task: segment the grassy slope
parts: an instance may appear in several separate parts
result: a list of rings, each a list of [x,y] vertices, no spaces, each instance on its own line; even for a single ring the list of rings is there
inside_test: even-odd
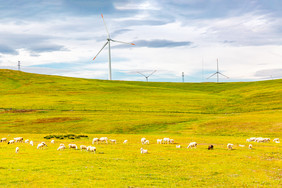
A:
[[[262,132],[266,135],[276,135],[281,133],[282,111],[282,80],[276,80],[257,82],[225,83],[166,83],[114,81],[93,80],[33,74],[9,70],[0,70],[0,114],[0,132],[19,133],[64,133],[68,132],[77,133],[166,133],[177,134],[190,133],[228,135],[233,134],[246,135],[250,132],[255,133]],[[231,132],[230,128],[236,131]]]
[[[281,145],[273,142],[267,143],[253,143],[253,149],[249,150],[246,138],[253,136],[281,137],[282,117],[282,91],[281,80],[245,83],[184,83],[158,83],[107,81],[82,79],[40,75],[0,69],[0,138],[5,137],[9,139],[20,136],[34,141],[35,147],[24,143],[18,143],[11,145],[0,143],[0,186],[17,187],[138,187],[281,187]],[[90,145],[92,137],[107,136],[118,140],[118,144],[96,144],[97,150],[96,154],[75,150],[55,151],[60,143],[72,143]],[[47,134],[70,133],[86,133],[90,137],[76,140],[56,140],[54,145],[42,138]],[[179,149],[172,145],[159,145],[155,143],[156,138],[171,137],[183,147]],[[149,155],[140,155],[140,138],[145,135],[150,141],[150,145],[142,146],[149,150]],[[43,150],[37,150],[35,146],[43,140],[50,146]],[[186,149],[187,144],[193,140],[199,144],[197,149]],[[235,148],[231,151],[226,149],[226,143],[233,143]],[[212,152],[206,149],[208,144],[214,144],[215,148]],[[16,154],[15,147],[20,147],[20,152]],[[237,145],[242,143],[247,147],[241,148]],[[122,144],[124,139],[128,140],[129,144]],[[101,135],[96,133],[111,133]]]

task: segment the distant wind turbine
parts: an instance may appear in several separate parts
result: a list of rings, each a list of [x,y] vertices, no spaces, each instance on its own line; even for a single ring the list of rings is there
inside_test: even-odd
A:
[[[148,78],[156,72],[158,70],[154,70],[153,72],[148,75],[146,75],[140,72],[136,72],[144,76],[145,77],[147,82],[148,82]]]
[[[94,61],[95,59],[105,47],[107,45],[108,45],[109,53],[109,80],[112,80],[111,67],[111,52],[110,43],[111,41],[114,42],[122,43],[127,44],[134,45],[136,44],[132,43],[125,42],[114,40],[110,38],[110,35],[108,31],[107,26],[104,20],[103,14],[101,14],[101,16],[103,20],[107,33],[108,36],[107,41],[101,49],[93,59]]]
[[[217,60],[217,72],[216,72],[207,78],[208,79],[215,75],[217,75],[217,84],[219,81],[219,74],[227,78],[230,78],[228,77],[223,74],[219,72],[218,59]]]

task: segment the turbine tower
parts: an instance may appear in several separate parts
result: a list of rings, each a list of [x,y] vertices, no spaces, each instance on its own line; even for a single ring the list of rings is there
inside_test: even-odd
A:
[[[148,82],[148,78],[156,72],[158,70],[155,70],[147,76],[144,74],[140,72],[136,72],[144,76],[145,77],[147,82]]]
[[[109,55],[109,80],[112,80],[111,65],[111,47],[110,43],[113,42],[123,43],[125,44],[136,45],[133,43],[131,43],[119,41],[111,39],[110,34],[109,34],[107,26],[104,20],[103,14],[101,14],[101,16],[103,20],[107,33],[108,36],[107,41],[101,49],[93,59],[94,61],[95,59],[106,46],[108,45]]]
[[[230,78],[228,77],[223,74],[219,72],[218,59],[217,60],[217,72],[216,72],[207,78],[208,79],[215,75],[217,75],[217,84],[219,81],[219,74],[227,78]]]

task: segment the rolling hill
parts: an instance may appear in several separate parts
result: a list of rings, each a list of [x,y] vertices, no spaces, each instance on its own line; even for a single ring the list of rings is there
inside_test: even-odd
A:
[[[34,74],[10,70],[0,69],[0,132],[5,133],[97,133],[154,134],[172,134],[233,135],[249,135],[263,133],[270,136],[281,135],[282,129],[282,80],[276,80],[253,82],[221,83],[168,83],[148,82],[110,81],[64,77]]]

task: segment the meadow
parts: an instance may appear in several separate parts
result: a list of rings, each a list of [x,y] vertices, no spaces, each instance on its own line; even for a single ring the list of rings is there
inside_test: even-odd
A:
[[[18,143],[11,145],[0,143],[0,186],[17,187],[163,187],[281,187],[281,144],[273,143],[253,143],[253,149],[248,149],[246,139],[252,137],[268,137],[272,139],[282,135],[282,80],[275,80],[256,82],[218,83],[171,83],[112,81],[96,80],[32,74],[17,71],[5,70],[0,70],[0,137],[6,137],[10,139],[19,136],[32,140],[37,144],[44,140],[49,147],[43,150],[37,150],[35,146],[23,143]],[[98,144],[96,154],[83,151],[67,149],[63,151],[57,151],[58,143],[72,143],[90,145],[93,137],[106,136],[117,140],[118,144]],[[86,134],[90,138],[55,140],[55,145],[43,137],[52,134],[69,134]],[[156,138],[171,137],[183,148],[175,148],[176,144],[164,145],[157,145]],[[141,145],[140,140],[143,136],[149,139],[151,143],[143,147],[149,150],[149,154],[140,154]],[[198,144],[197,149],[187,149],[187,144],[195,140]],[[226,147],[226,143],[234,143],[234,149],[230,151]],[[214,151],[206,150],[209,144],[215,145]],[[243,148],[237,147],[239,143],[247,146]],[[20,152],[16,154],[15,149],[18,145]],[[129,144],[121,144],[126,138]]]

